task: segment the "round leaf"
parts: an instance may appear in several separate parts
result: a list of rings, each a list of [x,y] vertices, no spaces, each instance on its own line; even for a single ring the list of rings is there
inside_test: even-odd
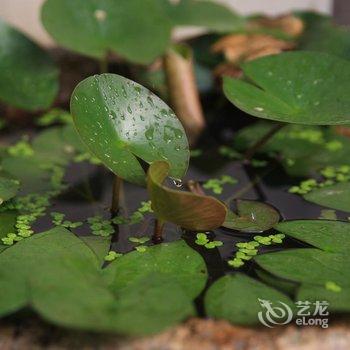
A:
[[[111,50],[132,61],[143,64],[149,63],[164,52],[168,44],[170,37],[171,23],[166,14],[163,5],[157,0],[106,0],[102,1],[90,0],[47,0],[44,4],[42,10],[42,21],[46,29],[59,44],[71,50],[97,58],[103,58]]]
[[[169,163],[162,161],[152,163],[148,171],[148,190],[152,203],[152,208],[160,221],[172,222],[186,229],[195,231],[215,229],[223,224],[227,211],[226,206],[222,203],[213,197],[207,196],[202,196],[188,192],[173,190],[166,187],[163,183],[169,172]]]
[[[228,99],[236,106],[249,114],[257,117],[285,122],[302,124],[327,125],[345,124],[350,123],[350,101],[349,97],[350,83],[350,62],[325,53],[299,51],[264,57],[244,64],[243,69],[245,75],[252,83],[236,79],[226,78],[224,82],[224,92]]]
[[[115,74],[103,74],[98,76],[90,77],[81,82],[73,92],[71,100],[71,110],[76,128],[83,141],[93,154],[97,157],[116,174],[125,180],[141,185],[145,184],[145,174],[139,162],[137,157],[148,163],[158,160],[167,160],[170,164],[170,175],[175,178],[181,178],[187,170],[189,157],[188,142],[183,127],[175,115],[163,101],[144,87],[130,80]]]
[[[9,26],[0,19],[0,99],[4,102],[13,106],[30,111],[34,111],[48,108],[52,103],[58,91],[58,71],[48,54],[21,33]]]

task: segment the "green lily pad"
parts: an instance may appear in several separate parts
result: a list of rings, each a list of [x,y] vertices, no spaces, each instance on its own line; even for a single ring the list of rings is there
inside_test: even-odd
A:
[[[306,300],[312,302],[323,301],[327,301],[329,304],[327,310],[331,311],[340,312],[350,312],[350,288],[348,287],[344,288],[340,287],[339,291],[327,289],[326,285],[322,286],[318,286],[303,284],[299,289],[296,298],[298,300]]]
[[[256,280],[242,274],[236,274],[232,276],[227,275],[221,278],[210,287],[205,297],[205,306],[208,316],[218,319],[223,319],[238,325],[250,325],[259,324],[258,314],[265,310],[260,303],[265,301],[272,302],[274,306],[281,306],[285,309],[286,304],[292,312],[294,307],[292,302],[287,296],[276,290]],[[281,321],[289,322],[293,315],[286,312],[287,319],[279,319]]]
[[[323,285],[329,281],[333,281],[342,286],[350,286],[350,258],[344,254],[326,252],[316,249],[308,249],[294,249],[264,254],[255,257],[255,260],[259,266],[278,277],[297,282],[319,285]]]
[[[113,327],[112,315],[105,311],[109,308],[113,309],[114,297],[102,284],[99,275],[97,260],[93,253],[85,247],[84,243],[64,228],[56,228],[44,233],[35,235],[19,242],[14,246],[4,251],[0,256],[0,295],[0,314],[5,315],[17,310],[29,304],[46,319],[61,325],[77,328],[88,329],[107,329]]]
[[[222,5],[209,1],[187,0],[182,0],[176,4],[169,4],[169,14],[175,25],[183,25],[198,26],[206,28],[212,31],[221,32],[225,32],[232,31],[244,28],[244,17],[239,16],[230,9]]]
[[[14,197],[17,193],[19,189],[20,185],[18,180],[10,179],[4,177],[0,177],[0,205],[4,202]]]
[[[350,88],[350,62],[325,53],[299,51],[264,57],[244,64],[243,69],[245,76],[250,82],[228,78],[224,82],[224,91],[227,98],[236,106],[249,114],[257,117],[291,123],[321,125],[350,124],[350,102],[347,92]]]
[[[148,64],[164,52],[170,40],[171,22],[166,13],[164,6],[161,1],[153,0],[134,0],[122,1],[106,0],[99,2],[92,0],[47,0],[42,7],[42,21],[45,28],[58,44],[77,52],[97,58],[104,58],[109,51],[114,51],[129,60],[142,64]]]
[[[19,32],[0,20],[0,99],[4,102],[15,107],[31,111],[49,108],[58,93],[58,71],[48,54],[29,39]]]
[[[229,216],[227,216],[223,226],[228,228],[237,230],[245,232],[262,232],[267,230],[273,227],[280,220],[280,215],[275,208],[266,203],[248,200],[237,200],[236,203],[237,211],[238,215],[230,212]]]
[[[104,271],[105,277],[113,291],[117,292],[131,285],[137,280],[151,274],[160,274],[170,276],[176,283],[180,285],[187,295],[194,299],[203,289],[206,283],[207,277],[207,272],[205,263],[202,257],[187,245],[182,239],[171,243],[164,243],[150,247],[142,254],[136,251],[131,252],[122,256],[109,265]]]
[[[347,252],[350,248],[350,223],[338,221],[318,220],[294,220],[279,223],[274,227],[279,231],[287,235],[326,251],[333,252]]]
[[[189,157],[188,142],[183,128],[180,122],[165,103],[147,89],[137,83],[115,74],[103,74],[99,76],[90,77],[81,82],[73,92],[71,100],[71,110],[77,130],[81,138],[91,152],[116,174],[125,180],[141,185],[145,185],[145,174],[137,157],[148,163],[158,160],[167,160],[170,165],[170,175],[175,178],[181,178],[187,170]]]
[[[169,163],[162,161],[152,163],[148,171],[148,183],[147,185],[152,204],[152,208],[160,221],[172,222],[186,229],[196,231],[204,231],[213,229],[222,225],[226,216],[227,210],[225,205],[213,197],[199,195],[188,192],[174,190],[162,185],[169,173]]]
[[[303,196],[306,200],[316,204],[342,211],[350,212],[350,182],[342,182],[344,183],[339,183],[321,188],[315,189]]]

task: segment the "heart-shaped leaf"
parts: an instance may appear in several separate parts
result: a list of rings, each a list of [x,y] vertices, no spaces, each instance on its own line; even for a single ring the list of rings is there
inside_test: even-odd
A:
[[[304,195],[305,199],[313,203],[338,210],[347,211],[345,212],[350,212],[350,182],[342,182],[336,184],[315,189],[308,193]]]
[[[148,171],[148,177],[147,184],[148,190],[152,203],[152,208],[159,220],[163,221],[172,222],[186,229],[197,231],[215,229],[223,224],[227,212],[226,206],[213,197],[206,196],[202,196],[188,192],[179,191],[168,188],[162,184],[169,173],[169,163],[162,161],[152,163]]]
[[[236,200],[237,215],[231,212],[229,214],[226,218],[223,226],[228,228],[237,230],[245,232],[262,232],[267,230],[273,227],[279,220],[280,216],[278,212],[275,208],[268,204],[261,202],[254,201],[248,200]]]
[[[166,13],[164,6],[160,0],[125,0],[121,1],[109,0],[100,1],[90,0],[47,0],[42,7],[42,21],[46,29],[59,44],[74,51],[94,57],[99,58],[105,57],[108,51],[114,51],[127,59],[137,63],[146,64],[151,62],[157,57],[164,52],[169,43],[171,26],[171,22]]]
[[[18,191],[20,186],[19,182],[18,180],[10,179],[4,177],[0,177],[0,205],[4,202],[14,197]]]
[[[225,319],[232,323],[240,325],[253,325],[259,323],[258,314],[263,308],[260,302],[269,301],[283,307],[286,305],[292,311],[294,307],[292,302],[287,296],[276,290],[254,279],[242,274],[236,274],[233,276],[228,275],[221,278],[210,287],[205,297],[205,306],[208,316],[220,319]],[[287,322],[292,315],[286,313],[287,318],[282,320]]]
[[[347,93],[350,88],[350,62],[325,53],[311,52],[290,52],[277,55],[264,57],[244,64],[243,69],[245,76],[250,82],[228,78],[224,82],[224,92],[228,99],[239,108],[253,116],[285,122],[303,124],[326,125],[346,124],[350,122],[350,100]]]
[[[145,184],[145,174],[139,162],[137,157],[148,163],[158,160],[167,160],[170,165],[170,175],[175,178],[180,178],[186,173],[189,157],[188,143],[183,127],[175,115],[163,101],[144,87],[130,80],[115,74],[103,74],[98,76],[90,77],[81,82],[73,92],[71,100],[71,110],[76,128],[81,138],[91,152],[116,174],[125,180],[141,185]]]
[[[34,111],[48,108],[52,103],[58,91],[58,71],[48,54],[25,36],[2,21],[0,19],[0,99],[4,102],[13,106],[30,111]]]
[[[331,252],[347,252],[350,248],[350,223],[338,221],[318,220],[293,220],[291,221],[282,222],[274,226],[277,230],[289,236],[312,245],[323,250]]]

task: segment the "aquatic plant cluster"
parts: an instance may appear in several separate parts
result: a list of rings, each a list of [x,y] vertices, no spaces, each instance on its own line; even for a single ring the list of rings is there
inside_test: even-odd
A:
[[[219,5],[205,1],[182,0],[177,5],[153,0],[115,2],[108,0],[100,6],[94,0],[46,0],[42,9],[43,25],[59,46],[98,60],[101,72],[82,80],[71,94],[70,111],[50,107],[58,93],[58,69],[49,55],[22,34],[0,21],[0,39],[8,45],[7,56],[0,60],[0,100],[8,105],[41,115],[34,129],[0,146],[0,318],[28,308],[52,324],[83,331],[110,332],[126,335],[144,335],[158,332],[199,314],[196,304],[209,317],[241,325],[258,325],[259,299],[283,302],[293,309],[295,300],[328,301],[331,313],[350,313],[350,221],[350,177],[349,100],[350,82],[349,31],[332,25],[328,17],[307,13],[262,22],[257,18],[244,18]],[[224,96],[228,107],[238,118],[241,112],[260,120],[234,131],[233,137],[211,140],[209,133],[200,138],[207,125],[200,101],[200,88],[215,95],[215,118],[219,119]],[[320,210],[319,219],[284,220],[290,216],[262,198],[260,186],[276,168],[289,178],[281,190],[289,200],[301,200]],[[204,36],[211,43],[193,42],[176,45],[170,43],[171,31],[176,26],[189,24],[205,27],[212,33]],[[216,171],[200,179],[191,179],[188,170],[190,160],[204,167],[213,162]],[[116,53],[131,74],[126,77],[109,71],[110,52]],[[255,52],[247,43],[268,36],[271,47],[264,47]],[[228,168],[221,170],[224,163],[244,169],[248,183]],[[319,44],[317,23],[332,40],[326,45]],[[76,215],[68,204],[77,195],[83,216]],[[111,204],[92,192],[107,188]],[[280,24],[293,23],[305,31],[292,32]],[[222,83],[222,91],[214,84],[213,73]],[[246,47],[236,49],[237,34]],[[181,80],[191,87],[188,93],[182,89]],[[156,80],[153,69],[159,66],[161,70]],[[253,188],[259,200],[248,195]],[[132,199],[139,190],[143,198]],[[130,25],[139,34],[131,36]],[[214,269],[222,271],[220,275],[212,275]],[[216,258],[215,268],[208,264]],[[10,127],[1,121],[0,128]],[[147,65],[157,61],[149,71]]]

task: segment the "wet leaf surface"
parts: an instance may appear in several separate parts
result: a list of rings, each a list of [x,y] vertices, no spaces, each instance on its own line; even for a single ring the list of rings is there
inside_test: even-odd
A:
[[[151,165],[148,171],[148,190],[152,203],[152,207],[158,219],[162,221],[175,223],[183,228],[196,231],[201,230],[209,230],[221,226],[225,219],[227,211],[226,206],[213,197],[206,196],[202,196],[188,192],[173,190],[162,184],[169,174],[169,163],[164,162],[156,162]]]
[[[259,324],[258,314],[262,309],[258,299],[267,300],[276,303],[281,302],[287,304],[292,310],[294,307],[292,301],[286,296],[280,292],[254,279],[242,274],[237,274],[225,276],[221,278],[210,287],[205,297],[205,305],[207,313],[210,317],[227,320],[232,323],[239,325],[250,325]]]
[[[182,178],[187,169],[189,156],[188,143],[183,127],[175,115],[164,102],[144,87],[130,80],[115,74],[104,74],[99,76],[89,77],[79,84],[73,93],[71,100],[71,109],[76,127],[81,138],[93,154],[115,173],[125,180],[141,185],[145,184],[145,174],[139,162],[137,157],[148,163],[158,160],[167,160],[170,164],[170,175],[175,178]]]
[[[224,92],[227,98],[240,109],[253,116],[284,122],[314,125],[327,125],[346,124],[350,122],[349,112],[350,104],[347,93],[350,87],[350,62],[325,53],[307,52],[290,52],[262,58],[246,63],[242,67],[246,78],[251,82],[226,78],[224,82]]]
[[[227,217],[223,225],[224,227],[241,231],[246,232],[262,232],[270,229],[280,220],[280,215],[277,210],[270,205],[262,202],[253,201],[245,200],[237,200],[236,203],[237,211],[237,215],[231,212]]]
[[[305,199],[313,203],[338,210],[347,211],[345,212],[350,212],[350,182],[342,182],[344,183],[339,183],[314,190],[304,196]]]
[[[316,220],[294,220],[292,221],[287,221],[279,223],[275,227],[277,230],[289,236],[321,249],[325,251],[337,253],[338,252],[346,253],[350,248],[350,223],[340,221]]]
[[[58,92],[58,71],[48,54],[28,38],[1,20],[0,21],[0,40],[1,44],[0,57],[0,99],[7,104],[29,111],[35,111],[47,108],[52,104]]]

